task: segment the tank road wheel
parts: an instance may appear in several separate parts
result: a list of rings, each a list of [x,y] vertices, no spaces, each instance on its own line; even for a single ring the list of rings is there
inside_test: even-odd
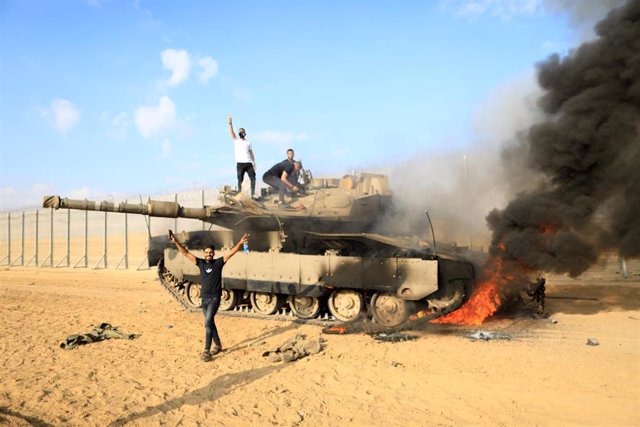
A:
[[[332,292],[329,297],[327,303],[330,313],[338,320],[345,322],[356,320],[364,310],[365,305],[363,296],[360,292],[351,290],[339,289]]]
[[[450,309],[454,309],[460,306],[464,299],[469,297],[471,291],[470,284],[463,280],[454,280],[447,283],[445,287],[437,292],[432,297],[428,299],[428,303],[431,308],[434,308],[439,311],[445,311]]]
[[[268,293],[258,292],[252,292],[250,296],[250,301],[253,308],[256,312],[261,314],[270,315],[276,312],[282,305],[282,299],[280,295]]]
[[[192,282],[187,282],[185,289],[186,299],[188,304],[192,307],[197,308],[201,308],[201,284]]]
[[[289,304],[293,312],[298,318],[305,319],[311,319],[316,317],[319,313],[321,308],[320,299],[316,297],[312,297],[297,295],[291,295],[289,298]]]
[[[220,305],[218,310],[225,311],[229,311],[234,309],[237,305],[239,301],[239,296],[237,291],[228,289],[222,289]]]
[[[372,297],[371,304],[371,312],[376,322],[387,327],[394,327],[399,325],[406,321],[408,317],[411,305],[408,301],[401,299],[394,295],[388,294],[376,294]]]

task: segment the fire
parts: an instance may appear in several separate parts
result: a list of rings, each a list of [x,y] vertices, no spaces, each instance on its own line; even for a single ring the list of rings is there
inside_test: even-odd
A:
[[[496,283],[491,281],[486,281],[481,284],[474,292],[470,298],[460,309],[441,317],[430,321],[433,323],[450,323],[462,325],[479,325],[483,323],[485,319],[495,313],[500,304],[500,300]]]
[[[431,323],[438,323],[466,325],[479,325],[483,323],[485,319],[494,314],[500,306],[501,302],[498,290],[502,288],[512,279],[512,275],[503,273],[503,262],[501,257],[495,257],[485,264],[483,276],[488,278],[479,284],[467,302],[459,309],[442,317],[432,320]]]
[[[544,224],[539,227],[540,232],[544,234],[554,233],[556,230],[557,229],[553,226],[549,225],[544,225]]]

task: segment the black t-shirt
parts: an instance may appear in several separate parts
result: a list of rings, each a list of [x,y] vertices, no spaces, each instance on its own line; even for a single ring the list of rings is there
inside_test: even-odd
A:
[[[287,159],[274,165],[274,166],[267,171],[264,175],[269,175],[274,176],[278,178],[281,178],[283,172],[286,172],[288,176],[292,174],[295,169],[294,164]]]
[[[208,262],[201,258],[196,257],[196,264],[200,270],[201,284],[201,298],[211,298],[220,295],[222,290],[222,270],[225,263],[223,257],[215,259],[211,262]]]

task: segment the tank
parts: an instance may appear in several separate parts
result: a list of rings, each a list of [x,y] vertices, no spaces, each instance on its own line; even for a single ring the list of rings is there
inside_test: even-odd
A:
[[[369,316],[382,326],[394,327],[401,324],[414,313],[427,311],[436,315],[447,313],[460,306],[470,293],[475,277],[474,265],[454,251],[436,253],[435,241],[430,244],[416,236],[387,235],[376,232],[376,225],[392,207],[392,196],[386,175],[365,173],[338,178],[306,179],[303,193],[291,195],[290,204],[276,205],[278,195],[264,192],[258,201],[226,187],[220,191],[219,205],[194,208],[182,206],[175,202],[149,200],[145,203],[119,203],[76,200],[54,196],[45,196],[43,206],[49,208],[116,212],[170,218],[190,218],[221,226],[221,230],[180,232],[175,236],[193,254],[202,258],[204,246],[215,244],[217,257],[230,250],[244,232],[250,235],[248,251],[239,251],[223,270],[223,292],[220,310],[230,312],[241,310],[247,315],[268,316],[286,312],[306,320],[322,317],[348,323]],[[199,269],[179,253],[166,235],[151,237],[148,253],[149,266],[157,266],[160,282],[184,308],[197,309],[200,305]]]

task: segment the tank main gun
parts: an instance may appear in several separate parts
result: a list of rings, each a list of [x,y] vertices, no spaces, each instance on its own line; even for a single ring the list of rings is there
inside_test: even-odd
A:
[[[56,195],[54,196],[44,196],[43,203],[44,208],[98,211],[137,214],[156,217],[173,218],[182,218],[199,219],[205,221],[213,216],[213,212],[214,208],[207,206],[200,208],[191,208],[182,206],[175,202],[149,200],[145,203],[117,203],[106,201],[99,202],[86,200],[81,200],[65,198]]]

